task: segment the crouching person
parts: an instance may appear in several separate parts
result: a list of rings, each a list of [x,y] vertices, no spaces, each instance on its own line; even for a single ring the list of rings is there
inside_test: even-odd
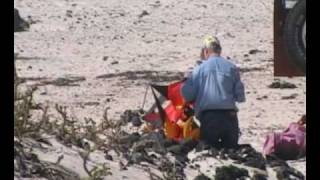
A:
[[[201,52],[202,63],[199,66],[195,67],[189,77],[185,81],[181,89],[181,93],[187,102],[194,102],[195,115],[200,122],[200,140],[214,147],[221,148],[233,148],[238,145],[239,133],[239,127],[238,123],[236,102],[244,102],[245,100],[244,86],[240,79],[240,75],[237,67],[230,61],[220,56],[221,52],[221,47],[218,39],[209,35],[204,41],[204,46]]]

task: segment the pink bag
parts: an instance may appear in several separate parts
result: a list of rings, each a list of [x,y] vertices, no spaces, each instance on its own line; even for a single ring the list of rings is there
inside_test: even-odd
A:
[[[297,123],[291,123],[288,128],[284,132],[280,133],[274,133],[267,135],[265,143],[264,142],[263,153],[265,155],[269,155],[273,153],[277,156],[282,159],[289,160],[296,159],[305,156],[306,150],[306,127],[302,126]]]

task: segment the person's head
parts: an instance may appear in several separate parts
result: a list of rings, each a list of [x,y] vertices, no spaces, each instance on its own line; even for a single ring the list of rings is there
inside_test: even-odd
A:
[[[202,52],[203,50],[203,58],[208,60],[209,56],[214,55],[220,55],[221,53],[222,48],[221,47],[220,43],[217,37],[211,36],[207,36],[204,38]]]

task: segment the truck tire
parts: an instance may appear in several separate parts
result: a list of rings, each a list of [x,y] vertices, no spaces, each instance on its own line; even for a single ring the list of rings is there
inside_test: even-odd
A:
[[[29,28],[29,24],[23,19],[21,17],[18,10],[15,7],[14,9],[14,32],[19,32],[27,30]]]
[[[306,0],[300,0],[289,12],[286,19],[284,27],[284,39],[288,53],[290,58],[297,67],[304,73],[306,73]]]

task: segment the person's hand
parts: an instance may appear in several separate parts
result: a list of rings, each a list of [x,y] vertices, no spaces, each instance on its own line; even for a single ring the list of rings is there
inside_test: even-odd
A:
[[[189,68],[184,74],[184,79],[187,79],[191,77],[192,75],[193,68]]]
[[[194,110],[189,106],[187,104],[184,108],[184,114],[188,117],[190,117],[194,115]]]

